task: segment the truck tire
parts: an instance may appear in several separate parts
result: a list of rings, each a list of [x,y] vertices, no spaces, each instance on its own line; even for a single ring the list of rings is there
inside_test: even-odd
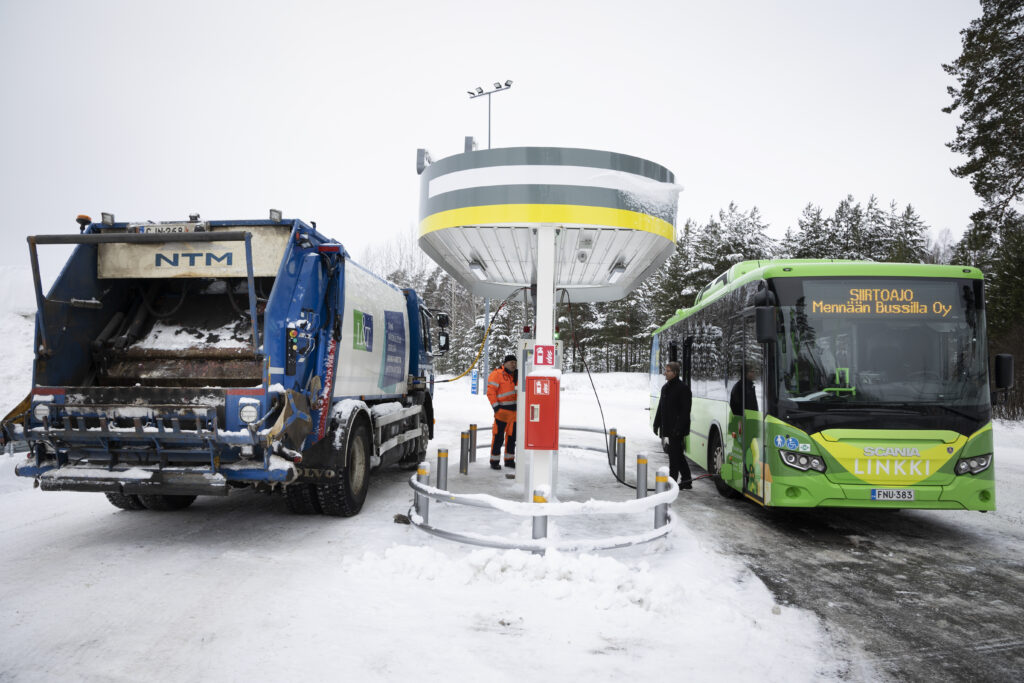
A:
[[[346,443],[345,466],[338,474],[337,481],[330,483],[316,485],[321,509],[325,515],[348,517],[356,515],[364,503],[368,488],[370,471],[371,443],[370,429],[366,419],[357,416],[348,428],[350,432],[347,439],[342,439],[342,443]]]
[[[150,510],[165,511],[169,511],[178,510],[186,508],[192,504],[197,497],[193,495],[139,495],[138,497],[144,506]]]
[[[145,506],[137,495],[133,495],[120,493],[106,492],[105,495],[108,501],[116,507],[124,510],[135,511],[145,509]]]
[[[723,480],[720,474],[722,465],[724,461],[724,450],[721,438],[717,430],[713,429],[709,441],[708,447],[707,470],[712,477],[716,489],[721,496],[732,499],[739,498],[740,494]]]
[[[293,483],[284,488],[287,507],[289,511],[295,514],[319,514],[322,512],[319,501],[316,485],[312,484]]]

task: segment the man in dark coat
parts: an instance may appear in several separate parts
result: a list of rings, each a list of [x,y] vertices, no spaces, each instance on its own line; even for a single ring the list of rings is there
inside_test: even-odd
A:
[[[685,457],[683,446],[685,437],[689,434],[692,397],[689,387],[679,379],[680,367],[679,362],[667,362],[664,372],[666,381],[661,390],[660,398],[653,426],[655,434],[668,438],[668,448],[670,475],[674,480],[678,480],[681,489],[692,489],[692,476]]]
[[[732,413],[738,416],[743,416],[744,409],[756,411],[758,408],[754,383],[758,371],[753,366],[748,365],[744,378],[736,383],[732,389],[730,397],[730,408]]]

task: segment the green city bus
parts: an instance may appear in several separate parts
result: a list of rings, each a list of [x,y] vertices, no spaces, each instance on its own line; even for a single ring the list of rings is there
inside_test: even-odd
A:
[[[995,510],[993,443],[983,276],[979,269],[962,266],[795,259],[740,262],[702,288],[691,308],[681,309],[653,334],[650,370],[651,415],[656,410],[666,361],[678,361],[693,396],[690,433],[685,442],[687,456],[708,471],[721,495],[748,498],[767,507],[857,507]],[[994,376],[997,390],[1012,384],[1012,356],[997,355]]]

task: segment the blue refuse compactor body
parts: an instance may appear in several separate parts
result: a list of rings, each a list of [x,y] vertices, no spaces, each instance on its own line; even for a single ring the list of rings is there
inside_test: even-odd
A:
[[[15,473],[34,479],[42,490],[100,491],[122,509],[174,509],[187,506],[199,495],[223,495],[244,486],[284,494],[292,512],[356,515],[365,498],[370,470],[390,464],[414,465],[424,458],[433,429],[434,331],[447,325],[447,315],[429,312],[415,291],[394,286],[354,262],[343,246],[300,220],[200,221],[195,217],[185,222],[131,224],[82,220],[80,234],[29,237],[38,306],[32,391],[3,423],[3,440],[27,444],[28,452]],[[42,293],[37,248],[55,244],[75,245],[72,254],[48,293]]]

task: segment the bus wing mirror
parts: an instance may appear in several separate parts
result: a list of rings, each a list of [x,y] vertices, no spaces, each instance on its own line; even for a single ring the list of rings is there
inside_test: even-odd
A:
[[[1010,389],[1013,385],[1013,356],[1009,354],[997,354],[995,358],[995,383],[997,389]]]
[[[443,331],[439,333],[439,339],[438,348],[440,352],[447,352],[449,349],[449,335]]]
[[[436,319],[437,323],[441,328],[445,328],[449,327],[450,323],[449,317],[447,313],[438,312],[436,315]]]
[[[775,308],[770,306],[760,306],[755,309],[755,319],[756,335],[758,343],[776,343],[776,317]]]

